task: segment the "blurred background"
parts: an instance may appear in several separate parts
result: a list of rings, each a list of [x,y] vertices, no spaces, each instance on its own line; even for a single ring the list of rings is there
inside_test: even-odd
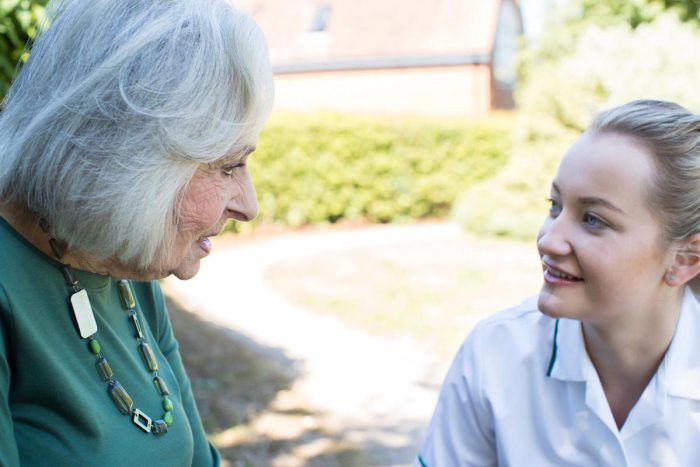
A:
[[[545,200],[558,160],[598,110],[639,98],[669,99],[699,112],[700,106],[700,0],[239,0],[237,5],[253,14],[268,39],[276,86],[276,105],[250,164],[261,204],[260,218],[250,224],[231,224],[197,277],[190,282],[164,281],[172,317],[208,433],[231,466],[322,466],[411,465],[429,419],[446,366],[476,321],[537,292],[541,278],[533,238],[547,210]],[[25,43],[36,35],[46,1],[0,0],[0,96],[5,94],[19,62],[26,59]]]

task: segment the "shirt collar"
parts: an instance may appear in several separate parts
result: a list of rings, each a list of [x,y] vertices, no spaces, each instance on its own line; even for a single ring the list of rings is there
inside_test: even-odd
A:
[[[673,339],[662,364],[666,367],[667,395],[700,400],[700,362],[698,358],[700,354],[700,303],[689,287],[686,287],[676,330]],[[557,320],[552,330],[551,353],[547,375],[552,378],[565,381],[578,381],[582,382],[587,380],[587,369],[590,363],[585,347],[580,321],[562,318]]]
[[[698,358],[700,354],[700,303],[689,287],[686,287],[680,314],[675,334],[665,358],[667,369],[668,395],[700,400],[700,362]]]
[[[570,319],[561,318],[556,320],[552,335],[551,347],[552,351],[549,363],[547,376],[556,379],[566,381],[586,381],[586,363],[588,359],[585,348],[581,326],[579,321]]]

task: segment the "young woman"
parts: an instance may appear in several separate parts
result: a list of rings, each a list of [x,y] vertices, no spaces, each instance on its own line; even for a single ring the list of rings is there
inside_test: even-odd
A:
[[[448,374],[416,466],[700,466],[700,330],[700,305],[687,284],[700,272],[700,117],[673,103],[646,100],[633,102],[601,113],[564,156],[551,187],[550,211],[536,239],[545,278],[539,295],[480,323],[463,344]]]

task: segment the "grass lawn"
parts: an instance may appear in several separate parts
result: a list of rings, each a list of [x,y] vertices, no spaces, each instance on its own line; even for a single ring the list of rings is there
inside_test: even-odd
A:
[[[271,286],[293,301],[313,311],[335,315],[343,320],[376,333],[410,339],[430,351],[446,356],[453,354],[474,324],[485,316],[518,303],[527,296],[537,293],[541,284],[541,270],[534,242],[521,242],[481,238],[464,235],[456,240],[397,244],[393,246],[356,249],[321,254],[303,259],[279,263],[267,270],[265,278]]]

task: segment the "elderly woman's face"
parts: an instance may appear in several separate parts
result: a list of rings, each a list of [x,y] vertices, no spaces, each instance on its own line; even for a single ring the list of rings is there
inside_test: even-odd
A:
[[[246,165],[247,157],[252,151],[251,147],[242,153],[213,164],[200,167],[186,189],[179,213],[176,236],[172,250],[168,256],[168,274],[173,274],[181,279],[189,279],[199,271],[200,260],[211,252],[211,244],[209,238],[218,234],[229,217],[241,221],[249,221],[255,218],[258,212],[258,206],[255,190]]]

